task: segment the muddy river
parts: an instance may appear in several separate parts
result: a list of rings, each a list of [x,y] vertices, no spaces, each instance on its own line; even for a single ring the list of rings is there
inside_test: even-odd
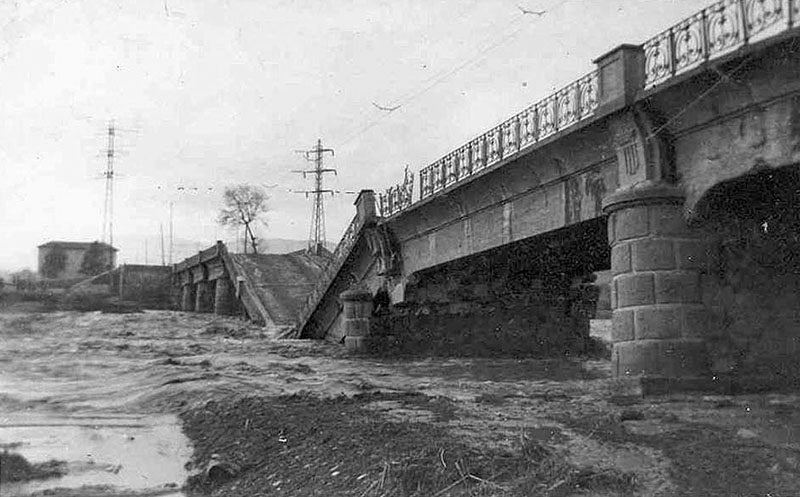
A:
[[[155,495],[180,496],[188,473],[185,467],[192,451],[173,412],[225,396],[274,395],[308,392],[322,396],[348,395],[375,388],[400,391],[412,390],[459,399],[475,397],[480,389],[503,375],[506,388],[514,389],[514,381],[523,379],[520,368],[509,368],[495,361],[484,361],[481,367],[455,360],[427,360],[397,363],[348,358],[327,344],[304,341],[274,341],[265,330],[239,321],[179,313],[150,311],[139,314],[66,313],[0,313],[0,447],[21,454],[30,462],[65,461],[67,473],[60,477],[20,483],[0,482],[0,493],[5,496],[51,495],[144,496]]]
[[[1,496],[109,497],[183,496],[193,451],[176,414],[211,402],[248,396],[269,397],[300,393],[326,398],[370,392],[414,392],[432,398],[446,398],[458,413],[447,429],[478,447],[504,446],[519,438],[520,429],[530,436],[538,436],[576,468],[612,469],[631,476],[636,482],[636,495],[692,496],[685,489],[703,485],[706,495],[728,495],[733,486],[773,489],[773,495],[796,495],[800,488],[800,395],[724,396],[677,396],[615,404],[609,389],[610,365],[606,360],[423,359],[393,360],[347,356],[340,347],[318,342],[274,339],[267,330],[237,320],[163,311],[133,314],[69,313],[0,313],[0,448],[24,456],[29,462],[64,461],[65,475],[19,483],[0,482]],[[431,413],[392,401],[380,400],[363,405],[383,418],[424,423]],[[724,478],[709,476],[729,472]]]
[[[131,334],[144,332],[150,320],[131,316],[118,316],[110,320],[99,314],[62,313],[33,315],[0,314],[0,443],[34,463],[56,460],[66,462],[66,474],[61,477],[20,483],[1,482],[3,496],[46,495],[182,495],[179,490],[187,476],[184,466],[192,452],[175,416],[162,414],[151,406],[157,398],[168,399],[169,394],[162,386],[175,376],[162,366],[167,348],[155,345],[163,340],[154,329],[132,343]]]

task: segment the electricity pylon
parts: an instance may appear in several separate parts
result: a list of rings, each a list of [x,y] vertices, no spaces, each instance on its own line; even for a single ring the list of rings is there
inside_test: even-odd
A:
[[[336,168],[323,168],[323,158],[325,153],[329,153],[333,156],[335,150],[328,148],[323,148],[321,140],[319,138],[316,147],[310,150],[298,151],[303,154],[307,160],[314,163],[314,168],[307,170],[295,170],[292,172],[302,173],[305,179],[309,173],[314,175],[314,189],[295,192],[305,194],[307,198],[310,194],[314,196],[312,212],[312,219],[309,236],[307,252],[318,255],[321,255],[326,242],[325,227],[324,204],[323,197],[325,193],[336,194],[335,190],[323,188],[323,177],[325,173],[332,173],[337,174]]]

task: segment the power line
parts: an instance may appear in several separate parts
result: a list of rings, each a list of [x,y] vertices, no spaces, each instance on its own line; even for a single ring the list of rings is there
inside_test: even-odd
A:
[[[374,112],[373,107],[368,107],[365,111],[361,113],[356,117],[351,119],[340,128],[344,129],[348,129],[352,124],[363,121],[365,119]],[[462,14],[456,18],[449,21],[452,24],[456,23],[468,15],[474,6],[479,3],[479,0],[474,0],[464,7]],[[442,74],[442,70],[429,76],[419,84],[425,84]],[[394,100],[402,99],[404,94]]]
[[[529,24],[525,24],[514,29],[478,51],[475,55],[465,60],[446,72],[425,80],[422,84],[430,83],[423,87],[410,90],[387,105],[391,107],[401,106],[407,104],[461,71],[481,60],[485,54],[516,37]],[[344,145],[357,138],[394,113],[389,112],[368,123],[353,133],[347,136],[339,145]],[[543,12],[551,12],[565,4],[570,0],[562,0],[544,9]],[[514,27],[524,21],[526,16],[524,13],[508,24],[508,27]],[[541,17],[537,15],[537,19]]]
[[[307,160],[314,163],[314,169],[306,170],[295,170],[291,172],[301,173],[305,179],[309,173],[314,175],[314,189],[295,192],[296,193],[303,193],[308,197],[311,193],[314,197],[312,211],[312,219],[309,236],[308,247],[308,252],[318,255],[322,255],[322,250],[326,242],[323,194],[328,193],[334,195],[337,191],[323,188],[323,177],[325,173],[337,173],[336,168],[323,168],[323,160],[324,154],[328,153],[334,156],[334,150],[329,148],[323,148],[321,140],[319,138],[316,147],[310,150],[298,151],[303,154]]]
[[[676,120],[680,118],[683,114],[697,105],[702,100],[706,97],[719,86],[724,83],[732,81],[735,74],[745,66],[745,64],[750,62],[750,57],[746,57],[745,59],[730,71],[726,73],[716,69],[719,79],[713,84],[676,113],[670,117],[662,124],[645,137],[645,140],[648,141],[656,137],[659,133],[670,125]]]

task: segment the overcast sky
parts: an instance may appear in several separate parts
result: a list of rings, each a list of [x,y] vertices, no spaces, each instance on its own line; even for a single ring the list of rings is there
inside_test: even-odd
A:
[[[406,163],[414,172],[505,118],[593,69],[592,60],[620,43],[640,43],[705,5],[697,0],[296,0],[182,0],[80,1],[0,0],[0,225],[3,242],[0,269],[36,268],[36,246],[50,240],[90,241],[101,238],[105,129],[112,118],[119,127],[114,221],[121,261],[144,262],[144,238],[148,239],[153,264],[161,225],[167,230],[169,202],[174,202],[174,237],[204,244],[231,235],[214,223],[225,185],[240,183],[272,185],[268,228],[259,229],[262,237],[304,239],[308,237],[311,203],[303,196],[288,192],[312,186],[291,171],[308,165],[294,150],[313,147],[318,137],[337,154],[327,165],[338,168],[339,176],[326,178],[327,186],[341,190],[382,189],[400,180]],[[354,213],[352,195],[326,200],[327,238],[335,243]],[[543,16],[523,15],[517,6],[547,11]],[[390,114],[373,107],[372,103],[402,106]]]

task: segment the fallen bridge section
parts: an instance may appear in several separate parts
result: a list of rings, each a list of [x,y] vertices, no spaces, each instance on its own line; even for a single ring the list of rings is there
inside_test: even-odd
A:
[[[258,323],[269,326],[289,326],[295,322],[306,297],[315,284],[327,262],[327,258],[300,251],[287,254],[230,254],[223,243],[218,241],[215,245],[173,266],[173,286],[181,310],[188,312],[215,313],[221,315],[243,315]]]

